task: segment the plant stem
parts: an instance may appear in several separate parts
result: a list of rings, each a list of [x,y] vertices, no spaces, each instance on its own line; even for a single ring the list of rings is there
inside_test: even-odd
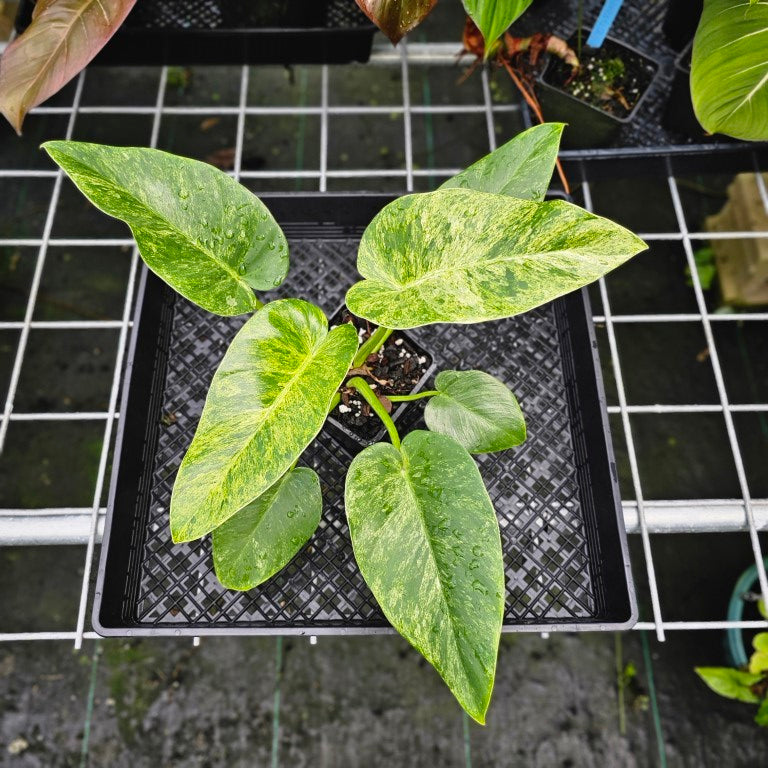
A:
[[[369,355],[375,353],[380,349],[394,330],[381,326],[379,326],[362,345],[359,349],[353,360],[352,367],[358,367],[364,363]]]
[[[411,401],[427,397],[438,396],[436,395],[442,394],[438,391],[424,391],[406,395],[387,395],[387,398],[392,402],[402,402]]]
[[[347,381],[346,385],[357,390],[359,394],[363,397],[383,423],[387,430],[391,441],[394,446],[399,449],[401,442],[396,428],[394,423],[381,402],[365,380],[361,377],[355,376]]]
[[[620,733],[623,737],[626,733],[625,698],[625,682],[621,634],[618,632],[614,632],[615,646],[615,654],[618,700],[619,728]]]

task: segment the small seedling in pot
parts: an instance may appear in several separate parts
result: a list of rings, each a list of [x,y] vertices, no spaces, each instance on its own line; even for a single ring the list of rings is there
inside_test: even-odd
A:
[[[362,278],[346,294],[348,310],[365,323],[364,341],[353,322],[330,326],[320,307],[294,297],[264,303],[253,293],[278,287],[288,272],[288,242],[264,204],[230,177],[206,164],[153,150],[56,141],[43,146],[92,202],[130,226],[146,265],[182,295],[210,312],[226,315],[252,314],[232,341],[213,378],[197,430],[176,476],[170,508],[171,535],[175,542],[189,542],[212,533],[214,570],[225,588],[251,590],[281,570],[311,538],[321,520],[322,498],[319,475],[298,462],[335,407],[356,396],[382,421],[389,439],[364,448],[351,462],[345,486],[345,508],[355,558],[366,581],[390,623],[433,664],[467,712],[482,723],[491,697],[505,601],[505,575],[498,521],[472,454],[508,450],[525,440],[526,428],[521,408],[506,384],[479,370],[440,371],[430,391],[379,396],[373,362],[393,332],[436,323],[479,323],[520,314],[590,283],[646,247],[642,240],[618,225],[563,201],[545,201],[563,125],[547,124],[530,129],[432,192],[398,198],[374,217],[361,238],[357,266]],[[388,404],[426,397],[426,428],[401,435],[389,414]]]

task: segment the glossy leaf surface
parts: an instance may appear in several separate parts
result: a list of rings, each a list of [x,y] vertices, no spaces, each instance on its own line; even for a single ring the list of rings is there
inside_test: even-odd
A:
[[[552,179],[564,123],[545,123],[533,127],[519,134],[508,142],[441,185],[440,189],[461,188],[537,201],[543,200]]]
[[[345,503],[356,560],[365,579],[389,621],[439,672],[461,705],[476,721],[483,723],[492,691],[504,604],[505,581],[498,522],[478,470],[470,455],[451,438],[427,431],[413,431],[404,438],[400,451],[388,442],[368,447],[352,461],[346,482]]]
[[[191,541],[213,530],[271,487],[287,470],[319,432],[325,420],[331,400],[349,368],[359,340],[352,324],[343,324],[329,332],[325,316],[317,307],[299,299],[285,299],[265,305],[238,332],[215,373],[195,436],[181,464],[172,494],[170,515],[173,541]]]
[[[397,44],[402,37],[418,25],[430,12],[438,0],[356,0],[357,4],[373,23],[377,25],[393,44]]]
[[[730,0],[706,0],[694,41],[691,66],[691,94],[697,118],[707,132],[726,134],[740,139],[756,141],[768,139],[768,3]]]
[[[17,132],[21,133],[22,123],[29,110],[38,105],[57,92],[86,66],[115,33],[137,0],[37,0],[31,25],[7,47],[0,61],[0,110]]]
[[[762,679],[762,675],[743,671],[736,669],[720,667],[698,667],[694,670],[704,682],[714,691],[724,697],[748,703],[756,703],[760,700],[757,695],[753,693],[750,687]]]
[[[484,453],[505,450],[523,442],[527,436],[524,418],[518,402],[507,386],[497,379],[482,371],[471,370],[467,371],[441,371],[436,378],[435,387],[441,394],[430,398],[425,410],[424,417],[429,430],[450,436],[471,453]]]
[[[509,317],[531,309],[592,282],[646,247],[644,242],[620,226],[563,201],[535,202],[463,189],[449,189],[403,197],[389,204],[375,217],[363,235],[358,254],[358,270],[365,279],[352,286],[347,295],[347,305],[352,313],[389,328],[404,329],[439,322],[471,323]]]
[[[288,271],[288,248],[286,239],[269,211],[257,197],[225,173],[205,163],[146,148],[128,148],[67,141],[52,141],[42,145],[90,201],[104,212],[127,223],[149,268],[185,297],[207,310],[222,315],[237,315],[254,311],[260,305],[252,291],[270,289],[280,284]]]
[[[300,467],[288,472],[263,494],[235,514],[213,532],[213,559],[217,578],[228,589],[249,590],[264,582],[283,568],[297,553],[311,537],[319,524],[322,511],[322,498],[319,478],[312,469]]]
[[[462,0],[465,10],[482,33],[485,43],[486,56],[487,56],[492,43],[504,33],[507,29],[531,4],[532,0]]]

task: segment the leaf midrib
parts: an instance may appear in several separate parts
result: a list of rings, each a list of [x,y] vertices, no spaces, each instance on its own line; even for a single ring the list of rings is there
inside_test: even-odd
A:
[[[114,183],[107,178],[94,172],[86,173],[79,174],[107,184],[113,188],[122,192],[129,198],[139,205],[153,217],[165,223],[172,232],[176,233],[185,241],[190,244],[200,253],[206,256],[236,280],[239,285],[245,288],[247,293],[253,294],[253,288],[228,264],[206,248],[191,240],[189,235],[147,204],[124,187]],[[135,236],[136,232],[133,225],[125,221]],[[81,161],[76,160],[79,166],[87,170],[88,166],[82,165]],[[137,225],[136,230],[143,233],[143,229]]]
[[[544,255],[551,256],[558,254],[572,254],[577,258],[578,252],[568,249],[558,249],[551,251],[543,251],[519,253],[514,253],[509,256],[501,256],[493,258],[467,262],[463,265],[453,265],[432,270],[420,277],[407,283],[398,282],[394,279],[385,281],[377,278],[364,278],[372,283],[378,282],[389,288],[402,289],[409,289],[418,286],[435,278],[456,273],[471,271],[474,266],[491,266],[502,263],[510,263],[524,259],[529,259]],[[596,263],[593,259],[590,263]]]
[[[249,448],[260,433],[267,419],[267,415],[271,414],[286,397],[288,393],[306,370],[310,363],[317,357],[317,353],[331,335],[332,331],[326,331],[325,336],[313,348],[289,380],[282,388],[271,404],[267,408],[263,408],[258,412],[259,420],[257,425],[251,436],[226,464],[226,473],[224,477],[228,477],[234,465]],[[215,485],[209,492],[205,502],[209,503],[219,485]],[[259,493],[252,501],[258,498]]]
[[[68,34],[76,26],[78,22],[83,24],[84,29],[87,29],[83,18],[87,12],[97,5],[101,8],[110,26],[114,22],[106,16],[106,12],[100,0],[89,0],[75,15],[71,24],[67,26],[67,32],[61,36],[58,43],[46,59],[37,76],[34,77],[27,88],[27,92],[32,91],[33,87],[35,94],[39,93],[39,81],[45,77],[51,67],[51,64],[59,54],[62,48],[66,48],[68,44]]]
[[[418,511],[417,518],[421,526],[433,564],[438,575],[438,582],[440,586],[440,593],[444,603],[449,610],[447,611],[451,628],[451,635],[458,655],[467,678],[469,678],[469,671],[459,642],[452,612],[450,610],[450,604],[447,598],[440,568],[432,545],[432,541],[426,526],[421,506],[410,478],[408,457],[401,449],[402,460],[406,470],[405,474],[406,486]]]

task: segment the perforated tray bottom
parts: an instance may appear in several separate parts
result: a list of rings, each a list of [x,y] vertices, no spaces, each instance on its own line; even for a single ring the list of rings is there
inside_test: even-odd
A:
[[[387,624],[357,569],[349,541],[343,505],[344,479],[351,457],[332,437],[321,432],[300,462],[316,469],[322,480],[324,507],[321,526],[306,548],[275,579],[245,594],[224,590],[213,573],[209,541],[180,545],[171,544],[168,529],[168,507],[175,473],[196,426],[213,371],[244,318],[219,319],[169,295],[173,310],[169,355],[151,489],[146,540],[142,542],[135,615],[139,625],[245,624],[274,627],[326,625],[381,627]],[[552,305],[516,319],[473,326],[432,326],[412,332],[434,355],[439,368],[480,368],[502,378],[517,392],[528,421],[530,437],[521,449],[477,458],[499,517],[505,555],[508,595],[506,622],[585,619],[596,612],[600,589],[594,582],[574,462],[558,330]],[[292,242],[292,278],[274,296],[298,295],[331,311],[341,300],[354,274],[355,241]]]

